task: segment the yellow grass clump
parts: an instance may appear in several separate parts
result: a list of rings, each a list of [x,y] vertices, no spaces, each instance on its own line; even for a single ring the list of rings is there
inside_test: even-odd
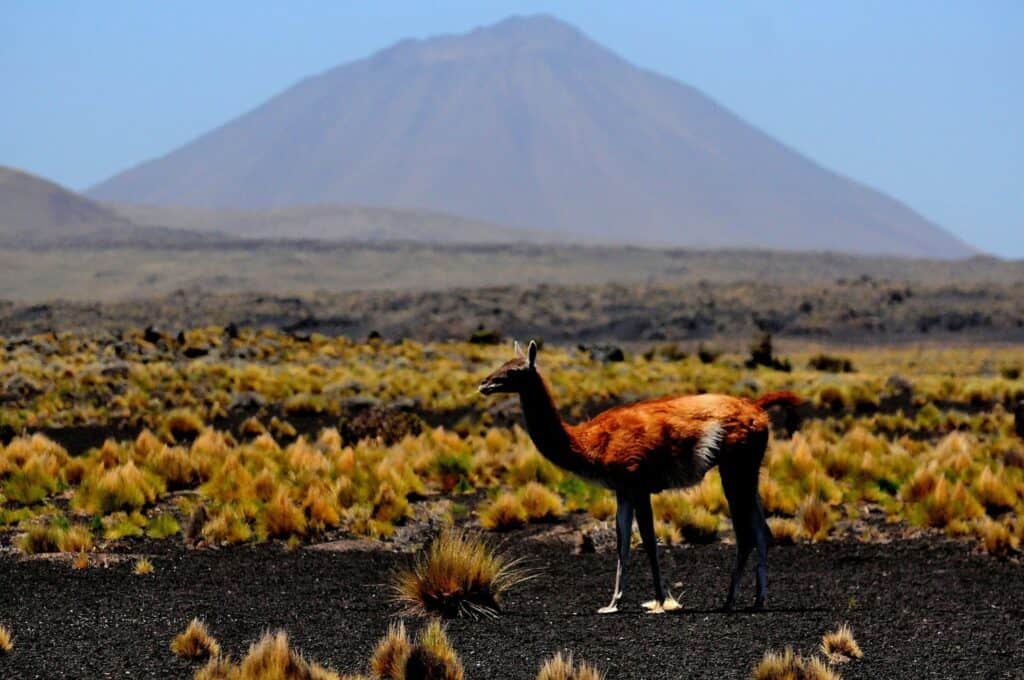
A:
[[[529,516],[521,501],[516,495],[507,492],[500,495],[490,503],[478,511],[481,525],[486,529],[496,531],[507,531],[524,526],[528,522]]]
[[[808,497],[798,509],[798,515],[804,535],[814,541],[824,540],[827,536],[833,521],[831,513],[827,505],[817,497]]]
[[[766,652],[762,659],[754,668],[751,676],[752,680],[841,680],[841,676],[831,669],[817,657],[805,658],[795,653],[792,648],[788,647],[781,653],[770,651]]]
[[[161,539],[176,535],[181,531],[180,525],[174,515],[168,512],[157,515],[148,522],[145,533],[149,537],[155,539]]]
[[[226,505],[213,515],[201,528],[201,534],[205,540],[214,545],[227,545],[241,543],[249,540],[253,534],[251,527],[240,509]]]
[[[519,493],[520,502],[530,521],[549,521],[557,519],[564,515],[565,511],[563,503],[558,494],[537,482],[530,482]]]
[[[575,663],[571,654],[565,656],[560,652],[543,662],[535,680],[603,680],[603,674],[594,667],[584,662]]]
[[[192,410],[185,408],[179,408],[171,411],[164,417],[162,425],[165,430],[175,436],[190,436],[197,435],[203,430],[204,426],[202,418]]]
[[[251,645],[245,657],[237,665],[229,657],[211,653],[208,663],[198,670],[194,676],[195,680],[344,680],[338,674],[306,659],[290,647],[287,634],[281,630],[275,633],[266,632],[258,642]],[[356,676],[344,676],[351,679]]]
[[[395,678],[400,679],[404,677],[405,668],[413,647],[403,622],[399,622],[390,626],[385,636],[377,643],[370,660],[370,666],[374,677],[383,678]]]
[[[53,520],[47,525],[34,525],[16,541],[17,547],[26,554],[65,552],[72,552],[81,553],[89,551],[93,548],[93,537],[88,527],[81,525],[68,525],[64,519]]]
[[[451,644],[441,623],[435,619],[430,622],[420,633],[406,663],[404,680],[464,680],[464,670],[460,659]]]
[[[75,496],[74,503],[76,507],[92,514],[104,515],[121,509],[139,509],[154,502],[164,490],[164,485],[161,479],[152,473],[140,469],[130,459],[128,462],[105,470],[100,468],[87,475]]]
[[[211,657],[208,662],[195,673],[194,680],[234,680],[237,676],[238,667],[233,662],[230,656],[215,655]]]
[[[13,637],[9,629],[4,625],[0,623],[0,654],[5,654],[10,653],[13,649]]]
[[[217,657],[220,653],[220,645],[210,634],[204,622],[197,618],[193,618],[184,632],[176,636],[170,643],[170,649],[178,657],[188,659],[199,659],[207,657]]]
[[[859,659],[863,657],[863,652],[853,636],[852,631],[848,625],[844,623],[835,630],[824,634],[821,644],[821,652],[833,663],[845,663],[853,659]]]
[[[460,659],[451,644],[441,623],[435,619],[421,630],[414,643],[409,639],[404,623],[400,622],[389,627],[387,634],[378,643],[370,659],[372,677],[384,680],[464,680],[464,670]]]
[[[1020,538],[1012,533],[1009,526],[999,521],[984,516],[979,522],[976,528],[976,532],[981,549],[988,554],[1003,557],[1017,550],[1020,546]]]
[[[1003,480],[1002,475],[994,472],[989,466],[985,466],[974,483],[973,489],[978,499],[989,513],[996,514],[1012,510],[1017,502],[1017,495],[1012,487]]]
[[[152,562],[148,558],[142,557],[137,560],[134,565],[133,572],[136,575],[148,575],[152,573],[154,569]]]
[[[449,529],[442,532],[416,559],[414,566],[396,575],[393,585],[396,601],[403,605],[406,612],[412,614],[435,614],[445,617],[466,616],[470,617],[495,616],[499,613],[501,596],[510,588],[530,577],[518,568],[518,560],[509,560],[499,554],[482,538],[457,530]]]
[[[800,521],[792,519],[776,517],[768,517],[767,523],[774,542],[779,545],[790,545],[796,543],[803,535],[803,527]]]
[[[284,490],[278,492],[272,500],[266,506],[262,524],[268,535],[274,537],[287,537],[295,535],[304,535],[306,531],[306,520],[302,510],[293,503]]]

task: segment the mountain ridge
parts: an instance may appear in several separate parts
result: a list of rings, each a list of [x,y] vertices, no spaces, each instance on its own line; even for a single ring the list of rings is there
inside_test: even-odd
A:
[[[333,203],[443,212],[518,228],[529,227],[642,245],[820,250],[934,257],[965,257],[977,251],[896,200],[826,168],[767,135],[691,86],[631,64],[562,21],[545,15],[510,19],[465,33],[405,41],[299,81],[266,102],[165,155],[133,167],[90,189],[89,196],[109,201],[255,209]]]

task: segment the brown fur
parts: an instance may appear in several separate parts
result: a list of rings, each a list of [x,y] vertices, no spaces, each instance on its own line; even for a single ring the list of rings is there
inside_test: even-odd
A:
[[[737,559],[726,607],[731,609],[747,557],[756,545],[758,552],[758,587],[755,607],[764,607],[767,587],[766,553],[770,535],[758,494],[758,477],[772,425],[765,409],[777,405],[796,406],[801,400],[790,392],[772,392],[753,401],[721,394],[664,397],[613,408],[584,423],[569,425],[561,419],[545,380],[536,369],[537,344],[531,342],[527,358],[516,348],[518,357],[506,363],[480,383],[481,394],[519,393],[527,428],[538,450],[555,464],[574,473],[600,481],[616,491],[618,508],[616,524],[619,562],[614,599],[602,612],[616,611],[629,550],[628,530],[635,514],[654,575],[658,608],[666,600],[657,559],[650,495],[666,489],[697,485],[709,469],[718,465],[736,533]]]

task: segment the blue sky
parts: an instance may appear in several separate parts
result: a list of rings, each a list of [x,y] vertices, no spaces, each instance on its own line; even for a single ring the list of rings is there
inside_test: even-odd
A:
[[[547,12],[567,21],[636,64],[696,86],[755,125],[826,166],[889,193],[987,252],[1024,259],[1024,3],[1018,2],[740,2],[551,2],[192,2],[80,2],[5,0],[0,18],[0,161],[81,190],[131,165],[166,152],[258,104],[304,76],[367,55],[402,38],[461,32],[515,14]]]

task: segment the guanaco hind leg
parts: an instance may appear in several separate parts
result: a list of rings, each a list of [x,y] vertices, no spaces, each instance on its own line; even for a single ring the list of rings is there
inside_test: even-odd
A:
[[[722,609],[731,610],[735,605],[736,593],[743,576],[749,556],[756,546],[758,553],[757,576],[757,588],[754,609],[762,609],[766,606],[767,590],[767,551],[770,535],[761,506],[757,488],[758,477],[756,468],[752,471],[737,470],[729,466],[720,466],[723,488],[728,501],[736,535],[737,554],[727,597]]]
[[[618,603],[622,596],[625,589],[627,572],[627,564],[630,548],[631,535],[634,513],[633,501],[624,493],[618,492],[617,497],[616,530],[617,548],[617,566],[614,592],[610,604],[598,610],[599,614],[610,614],[618,611]]]

